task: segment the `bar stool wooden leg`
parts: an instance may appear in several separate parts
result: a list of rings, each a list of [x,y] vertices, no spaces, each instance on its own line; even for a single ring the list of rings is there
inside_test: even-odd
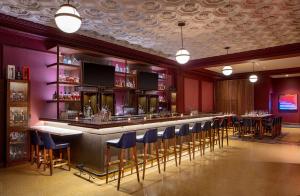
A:
[[[191,148],[190,139],[188,142],[188,150],[190,162],[192,160],[191,157]]]
[[[228,131],[228,127],[226,125],[226,134],[227,146],[229,146],[229,138]]]
[[[49,162],[50,166],[50,175],[54,174],[53,173],[53,150],[51,149],[49,149],[49,158],[50,164]]]
[[[70,147],[68,147],[67,150],[68,166],[68,169],[70,172],[71,168],[71,161],[70,160],[71,154],[70,150],[71,152]]]
[[[133,147],[133,152],[136,168],[136,170],[138,182],[140,182],[139,173],[138,163],[137,154],[136,146]]]
[[[156,142],[155,144],[156,156],[158,168],[159,174],[160,172],[160,163],[159,156],[158,147],[158,143]]]
[[[196,134],[194,133],[192,133],[192,147],[193,155],[193,159],[195,159],[195,138]]]
[[[200,132],[198,133],[199,147],[200,154],[202,157],[202,132]]]
[[[217,128],[217,134],[218,138],[217,141],[219,144],[219,150],[221,147],[221,143],[220,138],[221,140],[220,135],[220,130],[221,129]]]
[[[122,174],[123,168],[123,150],[121,147],[119,154],[119,164],[118,179],[117,190],[119,190],[120,186],[121,172]]]
[[[163,151],[164,166],[164,171],[166,171],[166,159],[167,153],[166,140],[163,140],[163,147],[164,151],[163,149],[164,153]]]
[[[36,145],[31,145],[31,149],[30,153],[31,151],[30,156],[30,161],[32,165],[34,162],[34,160],[36,152],[34,149],[35,147],[34,146]]]
[[[107,145],[106,150],[106,183],[108,183],[108,177],[109,173],[107,172],[109,172],[110,158],[110,147],[111,146]]]
[[[179,141],[180,139],[179,150],[179,166],[181,163],[182,149],[182,137],[180,137]],[[176,148],[175,149],[176,151]]]
[[[143,164],[143,175],[142,179],[144,180],[145,176],[145,172],[147,160],[148,149],[148,145],[146,142],[144,145],[144,155],[143,159],[144,157]]]
[[[222,126],[221,131],[221,147],[223,148],[224,134],[224,128]]]
[[[173,140],[174,142],[174,148],[175,160],[176,168],[178,166],[177,161],[177,156],[176,143],[176,138],[175,136]]]

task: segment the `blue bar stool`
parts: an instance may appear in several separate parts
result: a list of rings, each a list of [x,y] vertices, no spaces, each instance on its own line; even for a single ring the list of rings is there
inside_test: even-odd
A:
[[[68,165],[68,169],[70,172],[70,144],[68,143],[64,143],[56,144],[53,140],[50,134],[51,133],[41,132],[41,137],[44,144],[44,156],[45,166],[49,166],[50,168],[50,175],[52,175],[54,166],[55,167],[60,167],[64,165]],[[63,162],[62,151],[62,150],[66,150],[67,152],[67,161]],[[53,152],[55,150],[59,150],[59,159],[54,159]],[[58,164],[54,163],[56,162],[60,162]],[[48,154],[48,158],[47,156]]]
[[[35,163],[37,164],[37,168],[40,168],[41,162],[40,148],[44,145],[41,139],[36,130],[32,130],[30,133],[30,137],[31,149],[30,159],[32,164]]]
[[[179,142],[179,166],[181,163],[182,151],[187,149],[188,151],[189,157],[191,162],[191,150],[190,139],[189,124],[182,124],[180,128],[175,130],[176,137],[178,138]]]
[[[126,149],[132,149],[131,154],[132,158],[134,161],[136,168],[138,182],[140,181],[139,176],[138,163],[137,159],[136,142],[136,132],[128,132],[123,134],[122,134],[121,138],[106,141],[107,148],[106,149],[106,183],[108,183],[108,178],[110,162],[110,147],[114,147],[120,149],[119,154],[119,162],[118,181],[117,190],[119,190],[120,186],[121,173],[123,172],[124,168],[123,162],[123,158]]]
[[[212,141],[211,124],[212,124],[211,121],[205,121],[205,122],[201,127],[201,136],[202,134],[201,138],[203,143],[202,149],[203,151],[203,155],[205,154],[205,150],[207,142],[208,139],[209,141],[209,147],[211,152],[212,150]]]
[[[143,135],[138,135],[136,138],[136,142],[139,143],[143,143],[144,145],[143,163],[143,180],[145,177],[145,171],[148,155],[148,148],[150,144],[150,147],[153,143],[154,144],[156,153],[156,157],[158,168],[159,174],[160,172],[160,164],[159,159],[158,146],[157,142],[158,138],[157,133],[157,129],[150,129]]]
[[[167,155],[169,158],[170,150],[174,149],[173,150],[175,157],[175,163],[177,168],[177,158],[176,145],[175,130],[175,126],[169,126],[171,127],[166,127],[164,131],[158,132],[158,137],[161,138],[163,145],[163,150],[162,148],[163,153],[164,167],[164,172],[166,169],[166,159]],[[173,145],[171,144],[169,143],[173,143]]]
[[[201,141],[202,137],[201,132],[201,122],[196,122],[190,129],[190,131],[192,135],[192,145],[193,155],[193,159],[195,159],[195,149],[198,145],[200,152],[201,156],[202,154],[202,150]],[[198,135],[199,141],[196,141],[197,137]]]

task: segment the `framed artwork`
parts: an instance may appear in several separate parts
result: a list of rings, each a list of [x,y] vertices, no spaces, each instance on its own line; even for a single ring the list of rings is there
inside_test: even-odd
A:
[[[21,79],[25,80],[29,80],[30,76],[30,70],[29,66],[25,65],[23,65],[22,68],[22,76],[23,78]]]
[[[278,107],[280,111],[297,111],[298,109],[298,98],[297,94],[281,94],[283,95],[279,95]]]
[[[16,70],[15,65],[8,65],[7,68],[7,79],[11,79],[14,80],[15,78],[15,68]]]

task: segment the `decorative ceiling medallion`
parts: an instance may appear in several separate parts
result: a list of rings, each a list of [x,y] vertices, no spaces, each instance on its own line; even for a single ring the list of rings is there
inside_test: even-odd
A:
[[[26,17],[26,18],[31,16],[31,14],[29,13],[30,12],[22,8],[11,5],[3,5],[3,7],[1,9],[15,16],[20,17]]]
[[[199,4],[192,2],[188,2],[186,3],[179,8],[179,12],[181,12],[183,14],[193,14],[199,11],[198,8],[199,10]]]
[[[44,23],[52,24],[54,21],[53,20],[53,16],[48,16],[38,15],[34,15],[33,18],[37,21],[35,22]]]
[[[154,1],[148,1],[144,3],[142,7],[144,7],[142,8],[149,12],[157,12],[159,11],[161,6],[158,2]]]
[[[129,9],[128,11],[127,9],[124,13],[125,19],[128,21],[135,21],[140,19],[141,18],[141,14],[134,9]]]
[[[196,21],[206,21],[213,18],[212,13],[213,12],[207,11],[203,11],[205,12],[201,12],[195,15],[194,18]]]
[[[100,4],[104,9],[107,12],[117,12],[119,11],[121,7],[119,3],[117,2],[119,1],[113,0],[102,0]]]
[[[69,3],[73,6],[77,8],[80,8],[81,6],[81,4],[77,1],[79,0],[69,0]],[[68,3],[67,2],[67,0],[57,0],[57,4],[58,6],[64,4]]]
[[[84,13],[82,14],[89,18],[100,19],[102,18],[104,14],[99,10],[94,8],[86,8],[88,9],[84,9],[82,13]]]
[[[21,6],[22,6],[28,9],[35,10],[33,9],[38,9],[40,6],[38,2],[36,1],[38,0],[15,0],[15,2]]]
[[[224,4],[228,3],[228,0],[201,0],[200,2],[201,6],[205,7],[206,8],[214,8],[218,7],[222,5],[226,5]]]
[[[156,26],[158,24],[157,17],[156,19],[155,15],[149,15],[145,16],[145,17],[143,21],[145,24],[145,25],[150,26]]]
[[[165,0],[163,1],[169,5],[174,4],[175,4],[175,5],[180,3],[184,1],[185,0]]]
[[[232,4],[227,4],[223,6],[216,9],[215,12],[213,12],[215,16],[220,17],[228,17],[230,15],[234,15],[234,13],[238,13],[240,10],[238,5],[236,4],[230,3]]]
[[[177,16],[175,11],[164,10],[166,11],[162,11],[160,15],[160,19],[165,20],[175,20]]]
[[[111,17],[107,19],[107,22],[111,25],[122,25],[123,24],[123,20],[119,17],[115,16],[116,17]]]

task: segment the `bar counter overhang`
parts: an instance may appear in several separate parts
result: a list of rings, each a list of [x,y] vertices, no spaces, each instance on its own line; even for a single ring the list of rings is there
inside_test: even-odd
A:
[[[105,153],[106,141],[112,139],[120,138],[124,132],[135,131],[137,135],[145,133],[148,129],[155,128],[162,132],[166,126],[175,126],[177,129],[181,125],[186,123],[191,125],[196,122],[201,122],[210,121],[214,118],[220,117],[224,117],[217,114],[202,114],[204,115],[176,117],[168,117],[144,120],[135,120],[115,122],[105,122],[99,123],[89,120],[67,121],[48,119],[43,119],[34,126],[30,127],[35,130],[50,132],[59,139],[71,143],[71,160],[73,164],[83,164],[88,167],[102,171],[105,169]],[[117,156],[117,151],[112,150],[112,160]],[[142,149],[142,146],[138,146],[138,151]]]

